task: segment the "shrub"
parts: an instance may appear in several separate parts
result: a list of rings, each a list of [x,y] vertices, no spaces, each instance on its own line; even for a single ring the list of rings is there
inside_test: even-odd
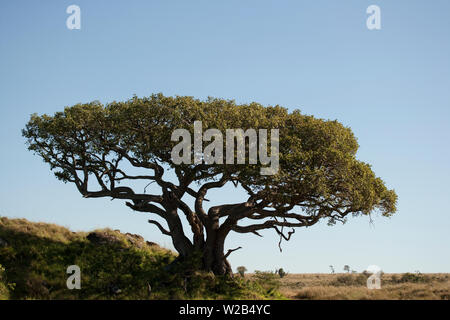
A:
[[[429,282],[431,281],[430,277],[424,275],[420,273],[412,274],[414,273],[404,273],[400,278],[398,281],[402,283],[408,282],[419,283],[424,283]]]
[[[365,286],[367,282],[367,277],[363,274],[356,275],[354,274],[344,274],[346,275],[341,275],[336,278],[335,280],[330,283],[333,286],[359,286],[363,285]]]
[[[255,273],[254,278],[256,283],[260,285],[268,291],[266,292],[271,292],[278,289],[280,287],[281,283],[276,273],[271,271],[264,271],[266,272],[255,270]]]
[[[14,284],[12,284],[7,282],[5,269],[0,263],[0,300],[5,300],[9,299],[10,295],[10,290],[11,292],[14,288]]]

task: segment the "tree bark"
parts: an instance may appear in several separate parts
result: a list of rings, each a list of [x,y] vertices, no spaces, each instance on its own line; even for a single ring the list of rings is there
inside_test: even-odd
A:
[[[191,241],[185,236],[182,223],[177,213],[176,209],[172,209],[172,210],[168,212],[166,219],[174,247],[179,254],[181,258],[187,257],[193,253],[194,249]]]
[[[207,234],[206,243],[205,247],[203,251],[203,269],[206,271],[212,271],[216,275],[227,275],[232,276],[232,271],[231,266],[227,260],[224,253],[224,247],[225,239],[227,234],[218,228],[218,223],[214,222],[211,225],[206,227]]]

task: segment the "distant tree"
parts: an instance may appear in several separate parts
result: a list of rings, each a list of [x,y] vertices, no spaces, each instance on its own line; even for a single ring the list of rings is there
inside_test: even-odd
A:
[[[331,265],[329,266],[331,270],[332,275],[333,274],[335,273],[335,270],[333,266]]]
[[[241,277],[244,277],[245,275],[245,273],[247,270],[245,266],[239,266],[238,268],[237,266],[237,271]]]
[[[350,266],[349,265],[345,265],[343,269],[345,271],[348,273],[350,272]]]
[[[281,268],[279,268],[277,273],[279,274],[280,278],[282,278],[288,274],[283,270],[285,269]]]
[[[231,232],[261,236],[260,231],[272,229],[279,238],[279,247],[282,240],[289,240],[295,228],[311,226],[325,219],[331,225],[345,221],[348,216],[367,215],[376,209],[384,216],[391,216],[396,210],[396,193],[387,189],[383,181],[375,175],[370,166],[356,158],[358,143],[351,130],[338,122],[319,119],[277,106],[265,107],[256,103],[238,105],[234,101],[210,98],[204,101],[188,97],[165,97],[160,93],[147,98],[134,98],[125,102],[113,102],[105,106],[98,102],[74,105],[52,115],[32,115],[22,134],[27,140],[28,148],[48,163],[58,179],[74,184],[83,197],[121,199],[132,210],[153,215],[148,222],[156,226],[164,235],[170,236],[180,260],[201,255],[200,268],[218,275],[233,274],[227,257],[238,248],[225,251],[225,240]],[[238,162],[238,151],[231,163],[210,164],[201,159],[201,163],[175,164],[172,160],[172,149],[181,142],[171,140],[175,129],[184,129],[194,136],[194,121],[203,121],[203,130],[218,129],[222,136],[227,129],[279,130],[279,170],[274,175],[261,175],[262,163],[252,164]],[[240,194],[246,194],[244,202],[217,204],[207,197],[208,192],[228,185],[234,185]],[[190,159],[198,159],[195,146],[190,148]],[[186,219],[192,238],[187,236],[182,219]],[[207,210],[204,206],[205,201],[211,201]],[[227,145],[222,144],[224,155]]]

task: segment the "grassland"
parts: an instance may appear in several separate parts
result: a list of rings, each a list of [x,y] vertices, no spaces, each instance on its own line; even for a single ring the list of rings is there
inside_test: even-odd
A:
[[[406,300],[450,300],[450,274],[446,273],[425,274],[415,273],[389,274],[383,274],[381,278],[381,289],[367,289],[366,283],[368,275],[361,274],[289,274],[279,280],[278,291],[284,296],[289,299],[310,300]],[[248,274],[246,278],[252,279],[254,274]]]
[[[369,291],[366,287],[367,274],[289,274],[282,278],[272,272],[259,272],[242,277],[237,275],[232,279],[196,271],[196,261],[187,261],[182,264],[172,264],[176,257],[175,253],[145,240],[140,236],[109,229],[95,230],[91,232],[74,232],[58,225],[42,223],[33,223],[23,219],[10,219],[0,216],[0,299],[258,299],[441,299],[449,300],[450,296],[450,274],[382,274],[382,289]],[[74,264],[79,266],[82,272],[81,278],[82,290],[69,290],[66,285],[68,275],[66,271],[67,267]]]

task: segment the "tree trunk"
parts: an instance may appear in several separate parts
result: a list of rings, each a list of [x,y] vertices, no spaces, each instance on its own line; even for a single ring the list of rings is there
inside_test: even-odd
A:
[[[206,242],[202,239],[194,239],[194,244],[184,235],[183,228],[181,221],[178,216],[175,207],[171,207],[167,204],[168,210],[167,220],[172,239],[173,244],[179,255],[179,261],[182,261],[191,256],[195,256],[200,251],[202,254],[202,258],[201,265],[198,266],[199,269],[210,272],[211,271],[216,275],[227,275],[232,276],[232,269],[224,254],[224,245],[225,239],[230,229],[219,228],[218,217],[213,215],[205,226],[206,232]]]
[[[189,239],[185,236],[180,218],[178,216],[175,210],[170,211],[166,218],[171,235],[173,245],[179,254],[182,259],[188,256],[192,253],[194,249],[192,244]]]
[[[201,252],[202,256],[201,264],[198,265],[198,270],[201,270],[214,273],[214,275],[225,275],[232,276],[233,274],[231,266],[225,257],[224,252],[224,237],[218,236],[218,232],[214,232],[208,235],[206,243]],[[172,237],[172,241],[179,255],[179,257],[173,262],[176,264],[190,259],[190,257],[194,257],[194,260],[199,251],[192,246],[186,247],[183,237],[178,234]]]
[[[232,276],[232,271],[231,266],[225,257],[224,252],[224,245],[226,233],[220,231],[212,227],[208,227],[210,228],[206,228],[207,232],[207,236],[206,243],[205,247],[203,251],[203,269],[206,271],[212,271],[216,275],[227,275]]]

